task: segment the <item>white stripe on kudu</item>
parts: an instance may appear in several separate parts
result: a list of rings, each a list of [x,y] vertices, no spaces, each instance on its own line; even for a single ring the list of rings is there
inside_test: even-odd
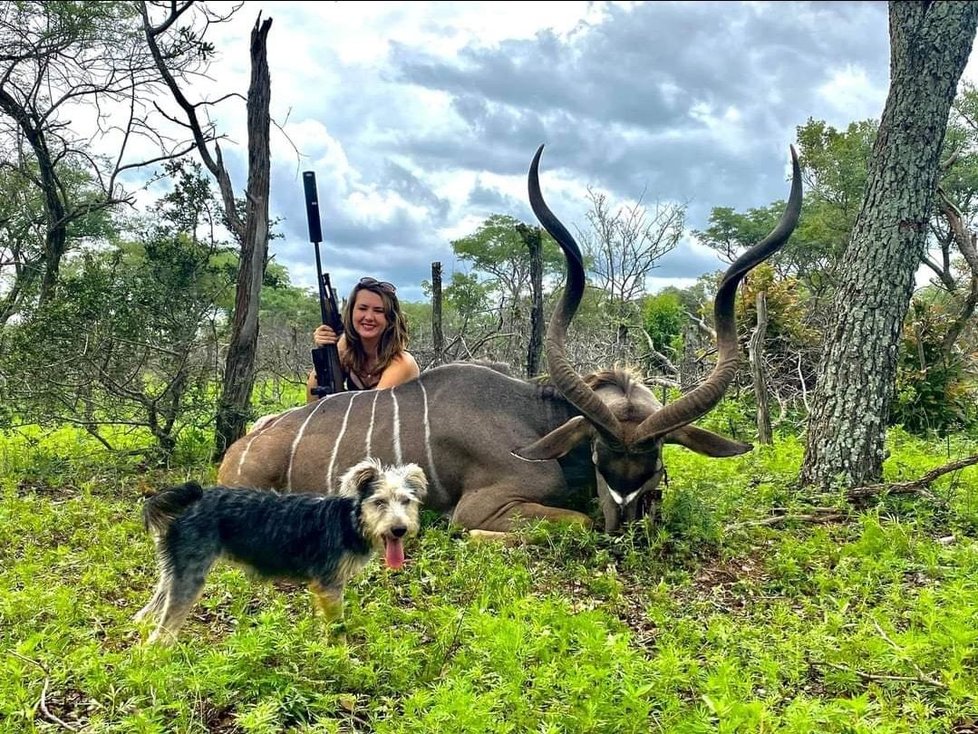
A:
[[[288,409],[279,414],[269,418],[259,426],[260,419],[251,429],[251,435],[246,444],[245,448],[242,452],[237,465],[238,478],[240,479],[243,466],[252,445],[257,437],[266,430],[274,426],[285,416],[303,406]]]
[[[442,494],[442,489],[433,458],[431,444],[431,436],[429,416],[429,408],[427,394],[422,380],[419,376],[417,383],[421,389],[423,401],[423,422],[425,449],[430,478],[432,483],[440,494]]]
[[[312,418],[327,401],[333,395],[322,398],[316,406],[309,414],[301,426],[294,439],[291,446],[289,458],[289,462],[286,480],[286,490],[292,492],[292,486],[291,482],[294,459],[297,449],[306,428]]]
[[[241,454],[237,466],[237,475],[239,480],[240,480],[244,463],[250,449],[258,434],[252,435]]]
[[[391,388],[390,393],[392,398],[393,404],[392,431],[393,435],[393,445],[395,456],[395,464],[402,465],[402,453],[400,435],[399,407],[395,393],[395,388]]]
[[[372,403],[371,413],[369,426],[366,435],[365,444],[366,458],[372,458],[372,435],[375,421],[376,405],[380,390],[374,390],[374,397]]]
[[[341,427],[333,447],[327,474],[327,493],[332,493],[333,489],[332,477],[338,451],[347,429],[349,417],[355,399],[364,393],[358,392],[352,392]]]

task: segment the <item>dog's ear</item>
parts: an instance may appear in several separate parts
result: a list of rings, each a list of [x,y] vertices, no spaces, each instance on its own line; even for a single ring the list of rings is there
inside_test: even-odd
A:
[[[403,466],[405,483],[410,487],[419,502],[423,502],[427,494],[428,484],[427,478],[421,467],[412,463]]]
[[[365,459],[352,467],[342,476],[339,494],[352,499],[358,499],[371,491],[371,485],[380,478],[382,473],[382,467],[377,459]]]

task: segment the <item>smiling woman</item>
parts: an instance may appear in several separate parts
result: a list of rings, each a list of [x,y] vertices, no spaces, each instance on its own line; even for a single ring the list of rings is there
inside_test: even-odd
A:
[[[408,335],[406,324],[393,284],[370,277],[363,277],[355,286],[346,302],[342,316],[344,331],[339,337],[328,325],[320,325],[314,332],[314,341],[317,347],[336,343],[348,390],[361,390],[387,388],[395,386],[417,377],[420,371],[415,358],[407,351]],[[307,402],[314,402],[318,399],[311,390],[316,386],[315,371],[311,371],[307,383]]]

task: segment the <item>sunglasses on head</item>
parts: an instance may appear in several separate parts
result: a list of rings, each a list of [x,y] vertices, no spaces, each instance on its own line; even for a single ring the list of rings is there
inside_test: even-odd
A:
[[[387,281],[380,281],[372,277],[367,276],[360,279],[358,285],[369,287],[378,287],[391,293],[396,293],[396,287],[391,283]]]

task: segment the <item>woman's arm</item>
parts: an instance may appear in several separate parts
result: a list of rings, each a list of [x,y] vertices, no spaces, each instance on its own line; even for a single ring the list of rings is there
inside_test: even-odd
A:
[[[341,335],[337,341],[335,334],[330,327],[324,325],[317,328],[314,334],[314,341],[317,347],[321,347],[331,343],[336,343],[342,364],[343,357],[347,350],[345,335]],[[311,370],[307,378],[306,403],[317,402],[321,397],[313,394],[313,390],[318,384],[315,370]]]
[[[380,389],[397,386],[415,378],[420,375],[420,370],[414,356],[407,352],[403,352],[402,354],[394,358],[381,375],[380,380],[375,389]]]

